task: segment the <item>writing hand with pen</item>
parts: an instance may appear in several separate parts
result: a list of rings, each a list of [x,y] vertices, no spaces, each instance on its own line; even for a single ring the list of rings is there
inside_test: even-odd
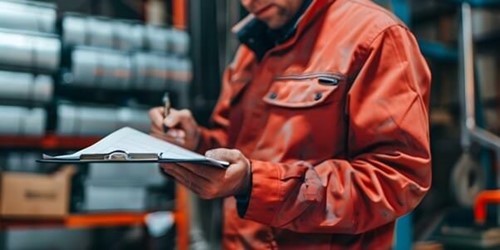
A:
[[[163,98],[164,105],[159,107],[152,108],[149,112],[149,116],[152,123],[151,130],[152,135],[183,147],[190,150],[195,150],[200,140],[200,134],[199,127],[189,110],[185,109],[179,110],[171,108],[170,99],[167,92]]]
[[[250,162],[239,150],[223,148],[219,148],[205,152],[205,156],[215,159],[229,162],[230,166],[226,169],[210,167],[203,165],[187,163],[168,163],[160,164],[161,169],[167,174],[197,194],[202,198],[209,199],[241,194],[247,194],[250,188],[251,178]],[[170,100],[168,94],[164,98],[164,106],[152,108],[149,112],[149,116],[151,121],[151,134],[156,137],[165,140],[183,147],[192,151],[196,150],[201,138],[199,127],[191,112],[187,109],[177,110],[170,107]]]

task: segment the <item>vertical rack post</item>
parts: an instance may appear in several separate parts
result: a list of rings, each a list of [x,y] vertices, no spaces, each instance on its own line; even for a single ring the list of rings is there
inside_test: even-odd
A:
[[[189,250],[189,237],[190,233],[189,222],[190,213],[189,198],[189,194],[187,188],[179,184],[176,184],[176,194],[175,198],[176,204],[176,221],[177,249],[182,250]],[[172,0],[172,16],[173,26],[179,29],[187,29],[187,8],[188,0]]]

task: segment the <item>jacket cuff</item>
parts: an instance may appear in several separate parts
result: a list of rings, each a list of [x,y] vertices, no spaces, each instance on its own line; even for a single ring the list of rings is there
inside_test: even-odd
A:
[[[250,160],[250,165],[248,169],[248,175],[246,180],[245,181],[245,188],[246,188],[242,193],[235,195],[236,200],[237,210],[239,217],[244,218],[244,216],[248,207],[249,202],[252,191],[252,182],[253,184],[252,177],[252,164]]]
[[[256,161],[252,160],[252,180],[250,197],[244,218],[270,225],[273,220],[274,220],[275,216],[279,209],[280,204],[280,179],[279,168],[274,164],[267,162]]]
[[[244,218],[245,215],[248,208],[249,203],[252,190],[251,186],[252,184],[252,178],[250,175],[250,185],[247,191],[246,192],[241,194],[235,195],[236,200],[237,210],[239,217]]]

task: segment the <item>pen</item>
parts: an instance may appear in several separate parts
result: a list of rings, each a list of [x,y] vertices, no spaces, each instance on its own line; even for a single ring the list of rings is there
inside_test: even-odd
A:
[[[168,92],[165,92],[162,100],[164,105],[164,117],[166,118],[170,113],[171,104]],[[163,128],[164,132],[167,132],[169,128],[165,125],[163,125]]]

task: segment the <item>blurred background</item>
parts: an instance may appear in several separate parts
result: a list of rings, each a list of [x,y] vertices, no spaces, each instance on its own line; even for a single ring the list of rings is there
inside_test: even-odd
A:
[[[236,0],[114,0],[30,1],[0,0],[0,149],[0,249],[219,249],[221,233],[221,202],[196,199],[185,190],[160,174],[155,164],[113,165],[40,165],[34,161],[43,154],[65,154],[90,145],[118,128],[129,126],[145,132],[149,130],[148,108],[160,105],[164,92],[169,91],[174,107],[191,109],[200,124],[205,125],[218,98],[222,71],[234,54],[238,42],[230,32],[231,27],[247,14]],[[433,164],[433,187],[415,212],[398,219],[394,249],[500,249],[500,162],[499,122],[500,110],[499,58],[500,30],[500,0],[381,0],[377,2],[396,14],[414,33],[433,73],[430,122]]]

